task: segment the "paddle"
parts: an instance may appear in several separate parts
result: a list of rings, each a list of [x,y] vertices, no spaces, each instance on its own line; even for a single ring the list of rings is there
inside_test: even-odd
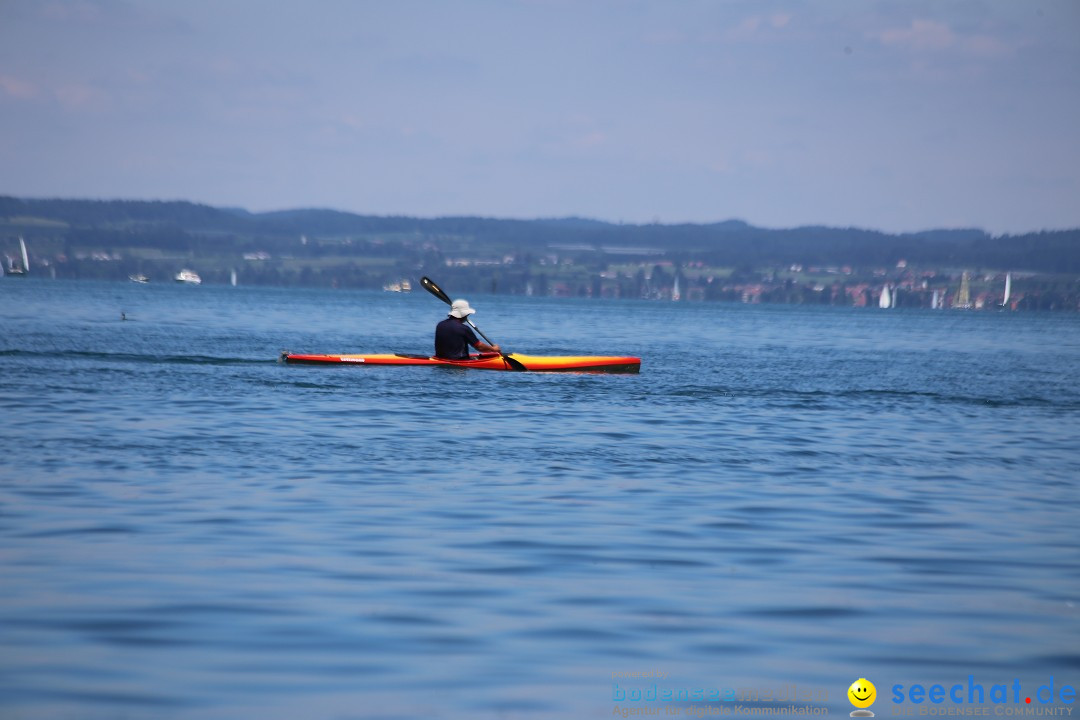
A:
[[[448,305],[452,305],[452,301],[448,295],[433,281],[429,278],[425,276],[420,279],[421,284],[425,289]],[[500,353],[501,356],[513,371],[526,371],[527,369],[523,364],[504,353]],[[464,320],[490,345],[495,345],[467,316]]]

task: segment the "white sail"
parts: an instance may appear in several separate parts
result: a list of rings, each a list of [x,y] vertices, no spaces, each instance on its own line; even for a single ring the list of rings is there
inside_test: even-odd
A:
[[[672,295],[672,300],[677,301],[681,300],[681,292],[680,287],[679,278],[676,274]]]
[[[233,287],[237,286],[237,273],[235,269],[231,270],[230,282]]]
[[[1006,274],[1004,296],[1003,295],[1002,307],[1007,306],[1010,299],[1011,293],[1011,272]]]
[[[888,283],[883,288],[879,300],[879,308],[888,308],[892,307],[892,305]]]
[[[29,272],[29,266],[28,255],[26,245],[24,240],[21,236],[19,239],[21,250],[22,259],[23,267],[24,272]]]

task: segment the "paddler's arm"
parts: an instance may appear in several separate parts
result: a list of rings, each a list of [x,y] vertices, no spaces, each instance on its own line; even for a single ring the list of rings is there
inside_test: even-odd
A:
[[[474,346],[480,353],[493,353],[500,354],[501,350],[499,345],[490,345],[481,341],[477,341]]]

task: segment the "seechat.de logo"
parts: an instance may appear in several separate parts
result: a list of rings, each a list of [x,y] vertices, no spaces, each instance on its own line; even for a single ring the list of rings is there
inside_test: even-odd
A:
[[[1053,676],[1049,676],[1049,682],[1038,687],[1035,693],[1025,691],[1019,678],[1014,678],[1011,684],[999,683],[987,686],[977,681],[974,675],[969,675],[966,683],[959,682],[951,684],[937,683],[927,686],[920,684],[905,685],[897,684],[892,686],[892,702],[897,705],[906,702],[916,705],[927,703],[933,705],[949,704],[954,705],[980,705],[984,704],[997,705],[1011,704],[1016,705],[1048,705],[1056,702],[1066,706],[1076,702],[1076,690],[1072,685],[1056,683]],[[1011,714],[1000,712],[994,714]]]

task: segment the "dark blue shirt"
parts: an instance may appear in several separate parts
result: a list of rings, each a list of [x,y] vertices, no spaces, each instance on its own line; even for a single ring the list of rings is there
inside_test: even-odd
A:
[[[467,359],[469,355],[469,345],[476,346],[478,340],[476,336],[466,323],[453,317],[449,317],[437,324],[435,331],[435,355],[440,358],[447,359]]]

